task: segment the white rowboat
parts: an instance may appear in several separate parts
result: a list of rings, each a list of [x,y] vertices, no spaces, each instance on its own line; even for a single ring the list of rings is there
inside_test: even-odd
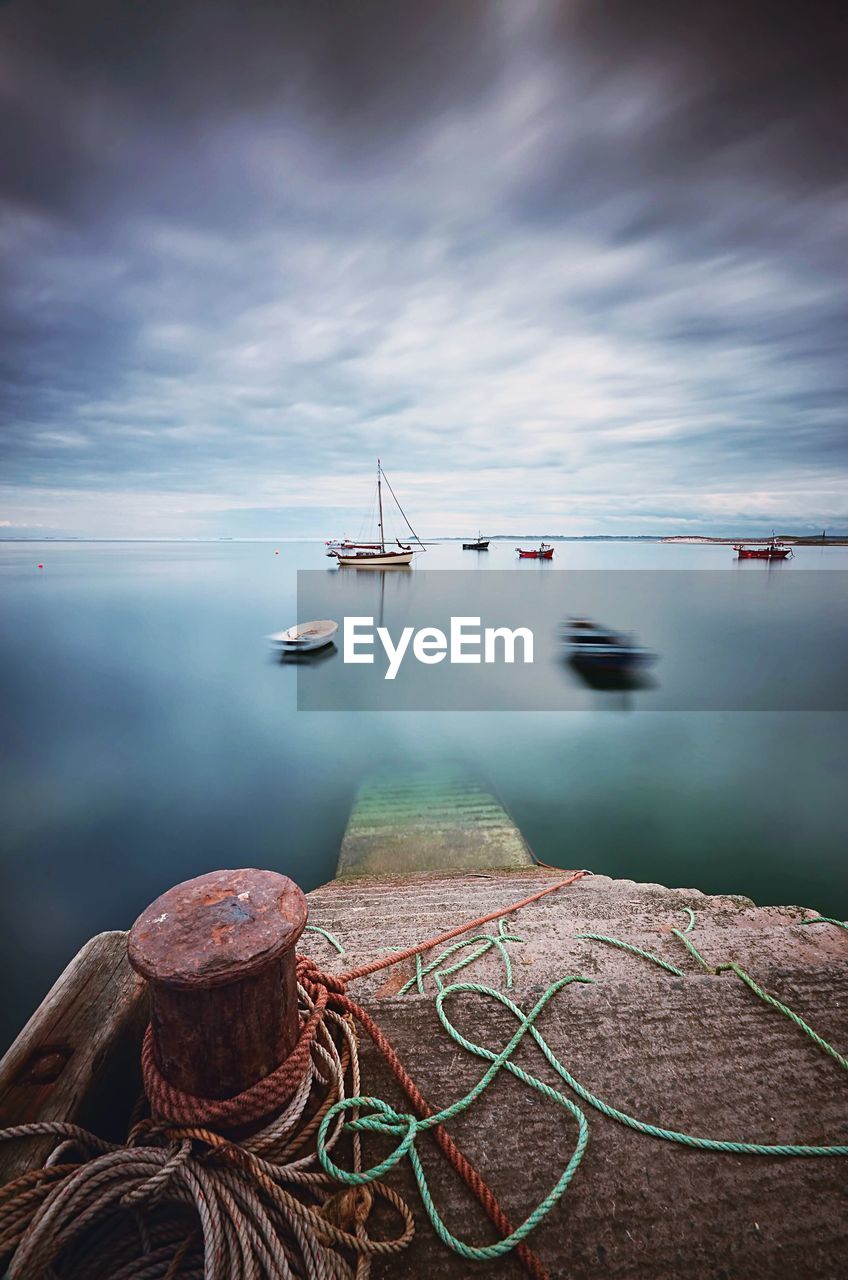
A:
[[[338,624],[331,620],[320,620],[296,624],[285,630],[272,634],[267,637],[273,648],[278,651],[291,653],[306,652],[321,648],[330,643],[338,629]]]

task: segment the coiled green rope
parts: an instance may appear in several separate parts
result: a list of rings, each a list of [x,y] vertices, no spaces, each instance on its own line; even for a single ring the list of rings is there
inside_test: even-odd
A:
[[[581,1163],[588,1140],[588,1124],[582,1111],[571,1099],[516,1065],[510,1058],[527,1031],[537,1036],[533,1024],[549,1000],[571,982],[589,982],[585,978],[566,976],[550,986],[527,1015],[493,989],[473,984],[455,984],[441,989],[435,1000],[440,1019],[455,1041],[478,1056],[488,1059],[491,1065],[473,1088],[463,1097],[445,1109],[425,1119],[397,1111],[382,1099],[371,1097],[343,1099],[332,1107],[323,1118],[317,1138],[317,1150],[322,1166],[331,1176],[348,1185],[355,1186],[379,1179],[405,1156],[409,1158],[425,1209],[436,1233],[453,1251],[470,1260],[481,1261],[503,1256],[529,1235],[561,1198]],[[466,1111],[481,1095],[500,1071],[504,1068],[549,1100],[567,1110],[577,1120],[578,1132],[576,1145],[566,1166],[554,1186],[519,1227],[508,1236],[489,1246],[472,1246],[458,1239],[447,1227],[434,1204],[415,1143],[419,1134],[445,1123]],[[443,1012],[443,1002],[448,995],[462,991],[473,991],[498,998],[517,1015],[519,1025],[507,1045],[498,1053],[470,1043],[454,1028]],[[338,1114],[359,1109],[372,1113],[347,1122],[345,1129],[352,1132],[375,1132],[399,1139],[394,1151],[377,1165],[358,1173],[343,1169],[335,1163],[325,1145],[328,1133]]]
[[[325,1114],[317,1137],[317,1152],[324,1170],[343,1184],[358,1186],[381,1178],[404,1157],[409,1158],[426,1212],[436,1233],[449,1248],[469,1260],[480,1261],[503,1256],[528,1236],[561,1199],[580,1165],[588,1142],[588,1122],[576,1102],[512,1062],[512,1056],[525,1035],[532,1036],[548,1063],[573,1092],[595,1110],[637,1132],[699,1150],[744,1155],[799,1157],[848,1156],[848,1145],[765,1144],[699,1137],[644,1122],[603,1101],[577,1080],[555,1054],[534,1023],[552,998],[571,983],[589,983],[590,979],[569,975],[552,984],[526,1015],[508,996],[490,987],[472,983],[456,983],[445,987],[441,979],[483,953],[481,949],[448,969],[438,970],[438,965],[461,948],[457,944],[425,968],[418,964],[416,975],[402,990],[416,984],[421,991],[424,972],[436,971],[436,1010],[442,1026],[461,1048],[491,1064],[475,1086],[455,1103],[424,1120],[398,1111],[379,1098],[359,1097],[340,1100]],[[557,1182],[520,1226],[507,1237],[489,1246],[473,1246],[457,1238],[447,1227],[434,1204],[416,1146],[417,1136],[466,1112],[504,1068],[547,1099],[567,1110],[577,1120],[578,1134],[574,1150]],[[496,1001],[513,1015],[519,1025],[507,1045],[499,1053],[467,1039],[451,1022],[443,1006],[453,995],[470,992]],[[371,1112],[348,1121],[344,1128],[355,1133],[378,1133],[397,1139],[395,1150],[381,1162],[361,1172],[350,1172],[336,1164],[326,1147],[327,1136],[338,1115],[348,1111]],[[684,930],[671,930],[701,966],[712,975],[731,970],[765,1003],[781,1012],[846,1071],[848,1060],[788,1007],[768,994],[734,961],[711,967],[689,938],[695,923],[694,911],[686,907],[689,919]],[[654,963],[682,978],[683,971],[639,947],[605,935],[585,934],[576,936],[614,946]],[[510,938],[499,929],[499,939],[485,934],[466,940],[466,945],[483,939],[506,954],[502,943]],[[822,918],[803,923],[839,923]]]

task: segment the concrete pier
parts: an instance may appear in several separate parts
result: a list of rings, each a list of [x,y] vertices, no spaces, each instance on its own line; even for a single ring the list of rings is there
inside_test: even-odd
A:
[[[568,973],[589,976],[593,983],[568,987],[544,1010],[538,1025],[554,1052],[580,1082],[611,1104],[645,1121],[700,1136],[761,1143],[847,1144],[846,1073],[783,1015],[765,1005],[731,972],[712,977],[697,965],[670,929],[687,925],[686,906],[695,912],[693,940],[711,964],[737,960],[766,990],[796,1011],[843,1054],[848,1050],[848,933],[830,924],[800,924],[819,912],[798,907],[756,907],[750,900],[593,876],[545,897],[509,918],[510,929],[527,940],[509,944],[515,976],[510,998],[527,1010],[552,981]],[[701,1152],[637,1133],[581,1103],[591,1128],[586,1157],[565,1197],[529,1240],[555,1278],[615,1277],[624,1280],[834,1280],[845,1273],[847,1157],[783,1158]],[[539,867],[512,872],[400,875],[339,880],[309,894],[311,921],[332,930],[349,950],[341,959],[315,934],[307,947],[329,970],[341,971],[529,895],[558,877]],[[574,1146],[576,1125],[563,1111],[503,1072],[479,1101],[448,1128],[518,1223],[557,1180]],[[425,995],[397,993],[415,967],[409,960],[353,985],[350,992],[376,1017],[434,1108],[460,1098],[483,1073],[486,1063],[459,1048],[437,1021],[432,980]],[[398,1279],[525,1275],[513,1256],[476,1265],[446,1250],[426,1221],[408,1164],[403,1160],[390,1179],[414,1207],[419,1230],[409,1251],[374,1267],[374,1276]],[[428,1139],[420,1150],[434,1198],[452,1231],[478,1245],[495,1239],[491,1226]],[[514,1031],[514,1020],[490,999],[471,993],[452,997],[451,1013],[464,1036],[497,1051]],[[366,1036],[361,1052],[365,1090],[405,1109],[397,1086]],[[616,936],[653,952],[684,971],[679,978],[636,956],[575,936],[588,931]],[[494,949],[455,978],[505,988],[504,964]],[[517,1052],[520,1064],[566,1093],[570,1092],[529,1042]]]
[[[396,875],[443,869],[469,870],[486,868],[517,869],[533,865],[533,859],[522,835],[497,799],[477,781],[458,770],[448,768],[416,771],[400,771],[368,778],[359,790],[341,847],[337,871],[338,877]]]
[[[767,1005],[734,973],[705,970],[673,931],[693,927],[688,936],[712,968],[734,961],[844,1056],[848,1053],[848,932],[807,906],[759,907],[746,898],[589,875],[503,917],[509,936],[450,979],[502,991],[525,1013],[555,981],[569,974],[587,979],[558,991],[538,1017],[538,1029],[567,1073],[604,1103],[653,1126],[733,1143],[848,1147],[848,1083],[844,1063],[828,1055],[779,1009]],[[587,1152],[564,1196],[528,1240],[554,1280],[838,1280],[846,1274],[848,1157],[707,1152],[638,1132],[589,1104],[526,1037],[515,1053],[516,1063],[578,1104],[589,1125]],[[329,973],[343,973],[510,905],[562,880],[566,874],[535,865],[515,825],[486,789],[448,772],[369,782],[359,795],[340,860],[341,877],[309,894],[309,922],[331,932],[347,949],[341,957],[322,933],[304,933],[299,946]],[[126,935],[114,932],[92,940],[58,982],[0,1065],[0,1123],[55,1119],[93,1125],[120,1140],[137,1088],[138,1059],[149,997],[126,959]],[[559,1179],[576,1145],[577,1123],[567,1110],[504,1071],[447,1129],[490,1186],[515,1225],[525,1220]],[[467,1096],[489,1064],[452,1038],[437,1018],[435,978],[401,995],[416,966],[408,959],[349,984],[349,993],[377,1021],[434,1111]],[[514,1255],[471,1263],[442,1244],[426,1216],[409,1163],[403,1158],[385,1177],[413,1208],[418,1230],[407,1252],[373,1260],[373,1280],[459,1280],[525,1276]],[[449,1229],[469,1245],[495,1244],[495,1231],[427,1134],[416,1142],[434,1202]],[[446,1010],[465,1041],[496,1054],[515,1032],[515,1019],[492,995],[472,990],[447,995]],[[409,1104],[368,1034],[361,1034],[362,1092],[407,1113]],[[7,1143],[0,1183],[41,1163],[47,1149]],[[583,934],[606,935],[651,953],[679,971],[674,972]],[[367,1133],[362,1141],[367,1165],[387,1157],[386,1140]],[[378,1204],[368,1231],[388,1238],[398,1226]],[[508,986],[503,947],[511,957],[512,983]]]

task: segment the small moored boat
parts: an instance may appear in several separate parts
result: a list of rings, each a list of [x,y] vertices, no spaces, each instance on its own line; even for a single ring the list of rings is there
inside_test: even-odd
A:
[[[479,533],[477,539],[467,542],[463,542],[462,549],[464,550],[487,551],[489,548],[489,539],[483,539]]]
[[[414,553],[412,547],[398,542],[398,549],[394,550],[389,547],[371,550],[359,550],[344,552],[337,552],[336,557],[340,566],[348,567],[382,568],[400,566],[408,566],[412,561]]]
[[[763,545],[754,545],[746,543],[735,544],[733,548],[739,559],[760,559],[771,560],[776,559],[780,560],[791,558],[794,554],[791,545],[779,542],[773,537]]]
[[[269,635],[268,639],[274,649],[282,653],[302,653],[319,649],[331,643],[339,625],[333,620],[319,620],[296,624],[282,631]]]
[[[542,542],[539,548],[526,550],[519,547],[517,550],[519,558],[529,558],[549,560],[553,558],[554,552],[553,545]]]
[[[587,619],[571,618],[563,628],[563,638],[568,646],[570,662],[576,667],[611,672],[631,671],[635,668],[642,668],[656,661],[657,653],[635,643],[633,637],[608,630]]]

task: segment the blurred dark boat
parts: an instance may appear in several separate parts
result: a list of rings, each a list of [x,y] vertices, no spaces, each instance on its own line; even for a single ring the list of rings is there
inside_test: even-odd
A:
[[[630,674],[643,670],[657,660],[657,655],[654,651],[635,643],[633,637],[608,630],[586,619],[571,618],[563,629],[563,637],[568,647],[569,660],[578,670],[596,673]]]
[[[538,549],[525,550],[521,548],[517,548],[519,558],[529,558],[551,560],[554,554],[554,549],[552,545],[542,542]]]
[[[483,539],[478,533],[478,537],[475,541],[464,542],[462,545],[463,550],[487,551],[489,548],[489,539]]]

